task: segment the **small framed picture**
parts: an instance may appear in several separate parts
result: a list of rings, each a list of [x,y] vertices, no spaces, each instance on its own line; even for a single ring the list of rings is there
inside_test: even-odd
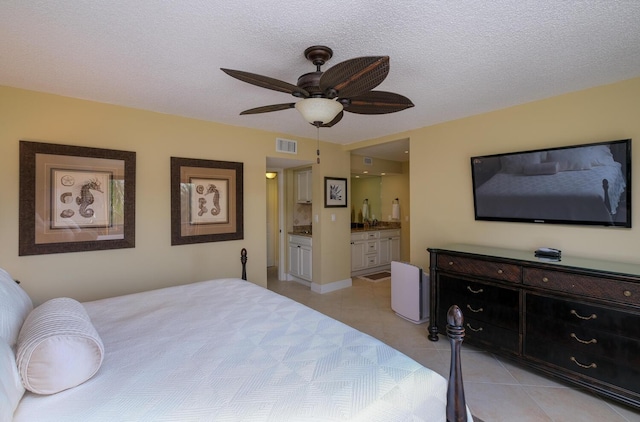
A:
[[[345,178],[325,177],[324,179],[325,203],[324,201],[325,208],[334,207],[347,207],[347,179]]]

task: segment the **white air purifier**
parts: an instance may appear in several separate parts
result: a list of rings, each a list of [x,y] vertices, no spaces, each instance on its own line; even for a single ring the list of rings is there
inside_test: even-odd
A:
[[[429,317],[429,276],[419,267],[408,263],[392,261],[391,266],[391,308],[397,315],[407,320],[416,324],[420,324],[428,321]]]

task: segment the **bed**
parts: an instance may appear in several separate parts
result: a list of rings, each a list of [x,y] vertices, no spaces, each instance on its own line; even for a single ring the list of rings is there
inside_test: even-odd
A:
[[[476,213],[478,217],[601,222],[605,224],[612,224],[618,211],[619,204],[626,187],[625,179],[619,162],[615,161],[607,145],[572,149],[537,152],[479,160],[474,165],[475,169],[481,165],[486,168],[495,165],[499,170],[475,189]]]
[[[296,302],[242,279],[216,279],[83,303],[67,298],[52,299],[35,308],[26,294],[6,271],[0,270],[0,421],[290,421],[415,421],[474,420],[464,404],[458,352],[463,334],[461,316],[452,311],[451,327],[453,385],[449,386],[443,377],[376,339]]]

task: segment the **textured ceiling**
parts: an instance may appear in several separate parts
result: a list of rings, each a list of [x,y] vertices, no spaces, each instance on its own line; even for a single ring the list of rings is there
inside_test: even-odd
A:
[[[221,67],[248,71],[295,83],[298,76],[315,69],[303,56],[304,49],[312,45],[323,44],[334,49],[334,58],[322,69],[354,57],[369,55],[390,55],[391,72],[378,89],[404,94],[414,102],[415,108],[388,115],[365,116],[348,113],[337,126],[319,131],[321,140],[344,144],[391,134],[577,90],[640,76],[640,0],[559,1],[555,0],[493,1],[360,0],[356,1],[332,0],[237,0],[233,1],[179,0],[60,0],[1,0],[0,5],[0,84],[253,128],[258,128],[294,136],[316,138],[316,128],[304,122],[295,109],[257,115],[239,116],[240,111],[258,106],[295,101],[293,97],[240,82],[219,71]]]

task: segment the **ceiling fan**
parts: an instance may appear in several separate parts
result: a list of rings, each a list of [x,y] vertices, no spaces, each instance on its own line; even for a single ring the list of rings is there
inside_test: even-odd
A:
[[[383,91],[372,91],[387,77],[389,70],[389,56],[372,56],[360,57],[344,61],[323,72],[320,68],[333,56],[333,51],[327,46],[311,46],[304,51],[304,56],[316,66],[316,71],[301,75],[295,85],[273,78],[243,71],[221,68],[225,73],[239,80],[261,87],[290,94],[303,99],[298,102],[268,105],[242,111],[240,115],[256,114],[296,108],[308,122],[317,127],[331,127],[341,120],[345,111],[358,114],[386,114],[400,111],[415,106],[408,98],[399,94]]]

